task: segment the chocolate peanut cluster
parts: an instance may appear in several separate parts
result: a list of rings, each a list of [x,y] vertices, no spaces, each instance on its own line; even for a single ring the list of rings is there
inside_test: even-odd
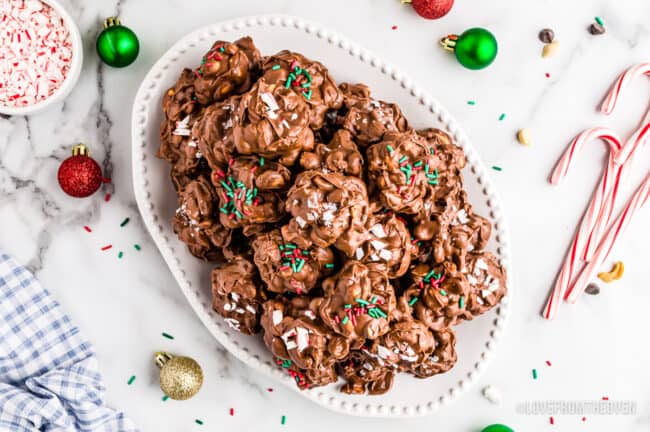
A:
[[[340,391],[355,394],[382,394],[389,390],[397,373],[405,372],[424,379],[450,370],[457,360],[453,327],[495,307],[507,293],[507,274],[495,256],[484,250],[492,233],[489,221],[475,213],[463,187],[464,153],[445,132],[437,129],[413,130],[398,105],[374,99],[364,84],[337,84],[323,64],[288,50],[264,58],[247,36],[234,42],[216,41],[194,69],[185,69],[163,98],[159,156],[170,164],[172,181],[178,196],[178,207],[172,222],[175,233],[194,256],[216,264],[211,276],[214,309],[232,330],[251,335],[260,333],[279,367],[285,370],[301,389],[344,381]]]

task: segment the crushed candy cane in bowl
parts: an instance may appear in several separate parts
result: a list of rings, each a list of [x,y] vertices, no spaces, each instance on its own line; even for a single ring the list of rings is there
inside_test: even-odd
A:
[[[83,61],[83,48],[80,32],[72,18],[56,0],[0,0],[0,113],[8,115],[26,115],[33,114],[66,97],[77,82]]]

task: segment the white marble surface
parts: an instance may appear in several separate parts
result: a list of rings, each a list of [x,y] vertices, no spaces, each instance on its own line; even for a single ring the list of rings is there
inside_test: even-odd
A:
[[[625,134],[631,133],[647,104],[650,87],[641,79],[630,89],[618,114],[607,119],[594,110],[611,81],[627,66],[650,59],[650,3],[646,0],[559,0],[479,2],[459,0],[450,15],[436,22],[423,21],[396,0],[356,0],[319,2],[267,0],[220,2],[205,0],[68,0],[68,6],[80,25],[86,45],[86,59],[79,84],[66,101],[43,114],[27,118],[0,118],[0,247],[28,265],[60,301],[97,349],[106,379],[109,403],[126,411],[145,431],[254,430],[331,430],[342,427],[387,431],[399,427],[421,430],[476,432],[489,423],[502,422],[520,431],[624,431],[650,431],[650,346],[647,342],[650,302],[647,242],[650,238],[649,209],[640,214],[611,256],[626,263],[626,274],[620,282],[601,286],[601,295],[582,298],[577,305],[564,307],[555,322],[542,321],[538,313],[604,162],[603,145],[585,152],[565,185],[553,188],[545,181],[557,157],[573,134],[588,126],[608,125]],[[139,83],[152,63],[181,36],[200,26],[228,18],[272,12],[299,15],[331,26],[400,67],[443,103],[461,121],[487,164],[504,167],[493,174],[510,222],[516,296],[512,318],[496,357],[476,387],[434,416],[409,420],[356,419],[329,412],[266,380],[231,357],[208,334],[185,301],[139,219],[132,192],[130,168],[130,106]],[[82,141],[89,145],[94,157],[105,166],[113,165],[114,198],[106,204],[101,193],[84,201],[66,197],[56,184],[56,169],[73,144]],[[151,355],[158,348],[191,355],[203,365],[207,382],[200,394],[189,402],[161,402]],[[475,26],[489,27],[500,41],[500,53],[495,65],[482,72],[465,71],[435,45],[440,36]],[[94,39],[104,17],[116,14],[139,34],[143,50],[136,63],[123,71],[100,66],[94,53]],[[637,414],[628,416],[586,416],[557,416],[553,427],[546,416],[516,414],[515,405],[529,400],[595,400],[603,397],[637,402]],[[541,60],[537,33],[544,25],[554,28],[562,45],[558,56]],[[503,405],[491,406],[479,393],[488,383],[501,390]],[[586,28],[596,14],[604,18],[608,32],[599,38],[588,35]],[[530,128],[534,142],[528,149],[518,145],[513,136],[520,127]],[[641,160],[625,191],[631,191],[650,167]],[[172,341],[160,337],[163,330],[176,336]],[[115,246],[109,253],[99,249],[108,242]],[[540,377],[533,381],[530,369],[537,367]],[[133,373],[138,377],[131,387],[125,383]],[[118,227],[125,216],[132,219],[126,227]],[[281,427],[280,416],[287,415],[287,424]],[[122,260],[115,257],[120,249],[126,253]],[[193,422],[197,417],[206,423],[201,427]],[[143,246],[139,253],[133,249],[134,242]],[[91,235],[83,230],[84,224],[93,228]]]

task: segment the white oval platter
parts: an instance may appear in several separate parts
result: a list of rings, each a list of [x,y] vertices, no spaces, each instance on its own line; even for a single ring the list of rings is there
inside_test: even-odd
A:
[[[382,417],[407,417],[431,414],[466,391],[484,369],[504,328],[512,299],[512,269],[510,265],[508,236],[500,206],[485,168],[476,151],[452,116],[436,101],[426,94],[403,73],[339,34],[299,18],[288,16],[268,15],[242,18],[215,24],[196,31],[183,38],[158,60],[144,80],[134,101],[132,124],[132,155],[135,196],[144,221],[160,252],[196,314],[217,340],[235,356],[254,369],[279,381],[326,408],[351,415]],[[286,49],[296,51],[325,64],[337,82],[363,82],[370,86],[374,97],[399,104],[414,128],[436,127],[446,130],[466,153],[468,165],[464,172],[465,186],[476,212],[490,219],[493,224],[493,235],[487,249],[494,252],[509,272],[509,293],[498,307],[486,314],[456,327],[458,362],[450,372],[425,380],[418,379],[406,374],[397,375],[391,392],[381,396],[358,396],[339,393],[338,384],[302,391],[297,389],[293,380],[276,365],[260,337],[250,337],[234,331],[212,309],[209,277],[212,266],[193,257],[176,237],[171,228],[171,219],[177,207],[177,199],[170,180],[168,163],[155,157],[159,142],[159,127],[162,117],[160,106],[163,94],[175,81],[184,67],[194,67],[215,40],[234,40],[246,35],[251,36],[264,56]]]

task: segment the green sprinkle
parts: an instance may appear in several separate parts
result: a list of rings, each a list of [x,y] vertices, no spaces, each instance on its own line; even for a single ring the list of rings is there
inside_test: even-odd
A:
[[[465,302],[464,296],[460,296],[459,301],[459,308],[464,308]]]
[[[406,155],[402,156],[399,160],[399,163],[401,163],[408,160],[408,157]]]
[[[371,304],[367,301],[359,298],[356,298],[355,301],[360,304],[365,305]]]
[[[346,325],[348,321],[348,316],[346,315],[341,322],[344,325]]]
[[[120,223],[120,227],[123,227],[129,223],[130,219],[128,216],[127,218],[126,218]]]
[[[259,162],[260,166],[264,166],[265,161],[264,157],[261,157]]]
[[[277,64],[273,66],[272,69],[272,70],[276,71],[274,70],[278,70],[282,67],[278,64]]]
[[[202,425],[204,424],[202,420],[198,419],[196,419],[195,422],[197,424]]]
[[[536,369],[532,369],[532,371],[533,379],[537,379],[538,376],[537,371]]]
[[[389,152],[389,153],[393,153],[394,150],[392,146],[388,145],[386,147]]]
[[[296,273],[300,272],[304,266],[305,264],[305,260],[300,259],[297,266],[296,271]]]
[[[378,302],[378,298],[375,296],[373,296],[372,301],[371,300],[372,304],[376,304]]]
[[[297,78],[295,74],[294,73],[290,73],[289,76],[290,79],[291,77],[291,80],[295,80]]]
[[[162,398],[163,403],[164,402],[168,400],[169,398],[169,396],[168,395],[164,395]]]
[[[311,81],[312,83],[312,77],[309,72],[305,69],[301,69],[303,70],[301,72],[306,76],[310,83]]]
[[[327,263],[326,265],[325,263],[325,268],[334,268],[334,264],[332,263]]]
[[[447,296],[447,292],[445,290],[441,289],[439,291],[442,296]]]
[[[418,297],[414,297],[408,302],[409,306],[411,306],[415,304],[418,301]]]
[[[502,168],[498,166],[492,166],[492,169],[496,171],[502,171]]]
[[[503,121],[505,119],[506,115],[507,114],[503,113],[499,116],[499,121]]]
[[[477,103],[475,102],[476,101],[471,100],[467,101],[467,104],[470,105],[474,105]]]
[[[134,249],[138,251],[142,250],[141,249],[141,248],[138,244],[134,244]]]
[[[307,91],[309,92],[304,92],[303,94],[306,99],[310,100],[312,95],[312,90]]]
[[[345,304],[344,307],[345,309],[349,309],[353,306],[350,304]]]
[[[296,245],[295,245],[291,243],[288,243],[284,245],[287,249],[296,249]]]
[[[289,77],[286,82],[285,85],[285,89],[289,89],[290,88],[292,79]]]
[[[220,183],[224,188],[230,192],[232,192],[232,188],[225,182],[224,181],[220,181]]]
[[[425,275],[424,280],[426,282],[428,282],[433,275],[435,274],[435,270],[433,268],[430,272]]]
[[[307,83],[304,83],[300,86],[303,88],[307,88],[311,87],[311,83],[309,82],[305,82]]]
[[[413,164],[414,167],[417,167],[422,166],[423,162],[420,160]]]
[[[118,259],[121,259],[123,257],[123,253],[121,250],[118,254]]]
[[[286,417],[284,414],[281,418],[281,424],[284,425],[285,425],[286,421]]]
[[[130,385],[135,381],[136,377],[135,375],[132,375],[129,379],[127,383],[129,385]]]
[[[173,336],[167,333],[163,332],[162,335],[164,337],[168,339],[169,339],[173,340],[174,338]]]
[[[604,26],[604,23],[602,19],[598,16],[597,17],[596,15],[595,20],[599,25]]]
[[[436,180],[430,180],[429,179],[428,184],[434,185],[438,185],[440,183]]]

